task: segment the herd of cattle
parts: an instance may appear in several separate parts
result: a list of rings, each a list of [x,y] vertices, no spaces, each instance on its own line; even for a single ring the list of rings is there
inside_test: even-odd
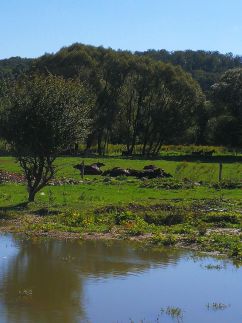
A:
[[[115,167],[111,169],[103,171],[100,168],[106,165],[100,162],[89,165],[80,164],[73,166],[76,169],[80,170],[81,174],[84,175],[98,175],[114,177],[123,176],[133,176],[137,178],[146,178],[150,179],[157,178],[168,178],[173,176],[168,173],[167,173],[162,169],[152,165],[145,166],[142,170],[138,170],[129,168],[125,169],[120,167]]]

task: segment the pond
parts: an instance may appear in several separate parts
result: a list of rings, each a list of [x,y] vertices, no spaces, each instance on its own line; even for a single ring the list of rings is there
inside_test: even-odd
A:
[[[166,249],[160,250],[151,250],[130,242],[118,241],[109,242],[101,241],[89,241],[41,239],[29,239],[9,234],[0,235],[0,322],[22,323],[56,323],[89,322],[93,323],[132,322],[160,322],[215,323],[242,322],[242,269],[236,267],[229,261],[211,257],[199,256],[191,251]]]

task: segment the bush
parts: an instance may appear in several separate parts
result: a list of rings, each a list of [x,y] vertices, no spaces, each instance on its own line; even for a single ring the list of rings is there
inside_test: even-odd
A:
[[[184,223],[186,219],[186,215],[184,211],[178,209],[176,210],[165,212],[160,211],[160,213],[146,213],[144,219],[147,223],[151,224],[160,225],[166,225],[170,226],[172,225]]]
[[[73,211],[69,211],[65,213],[60,216],[60,222],[65,225],[71,227],[80,227],[78,226],[86,227],[94,223],[94,217],[91,215],[83,214],[75,210]]]
[[[152,243],[157,244],[155,245],[169,246],[173,245],[177,242],[177,238],[174,235],[170,234],[164,235],[166,234],[157,234],[152,237]]]
[[[119,212],[115,213],[114,218],[115,224],[118,225],[122,224],[124,222],[128,221],[133,220],[135,219],[135,215],[130,211],[122,211],[124,212]]]
[[[242,182],[237,181],[233,180],[224,180],[218,183],[213,183],[209,186],[215,189],[231,189],[242,188]]]
[[[216,223],[223,222],[235,224],[239,224],[241,221],[241,216],[231,212],[222,212],[218,213],[216,212],[212,212],[208,214],[204,216],[203,216],[202,220],[205,222],[210,223]]]
[[[148,231],[147,230],[149,226],[148,225],[142,218],[138,217],[136,217],[135,221],[133,223],[131,222],[128,229],[128,233],[132,235],[139,235],[143,234]]]
[[[141,188],[145,188],[164,189],[168,190],[187,189],[194,188],[194,183],[191,181],[187,179],[182,180],[184,181],[179,181],[175,179],[169,179],[160,178],[156,179],[153,179],[144,181],[140,186]]]

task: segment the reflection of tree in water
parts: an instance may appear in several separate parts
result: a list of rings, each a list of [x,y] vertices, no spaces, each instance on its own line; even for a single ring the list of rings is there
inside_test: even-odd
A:
[[[8,270],[2,283],[2,293],[4,300],[8,317],[7,322],[78,322],[80,321],[76,318],[78,313],[79,318],[85,316],[80,302],[82,295],[82,279],[62,257],[66,253],[68,248],[67,244],[61,244],[56,241],[42,243],[30,241],[24,241],[16,240],[19,250],[18,254],[12,258],[8,266]],[[19,295],[19,291],[22,292],[25,290],[32,290],[32,295]]]
[[[110,246],[105,242],[99,241],[79,242],[81,241],[58,241],[54,240],[42,241],[27,240],[23,241],[16,239],[16,243],[19,251],[17,255],[11,258],[6,274],[2,277],[1,286],[1,293],[8,317],[8,322],[80,322],[80,319],[85,320],[84,298],[83,287],[84,280],[91,276],[99,278],[105,277],[125,275],[131,272],[140,272],[154,266],[164,266],[170,263],[176,263],[181,256],[181,252],[172,252],[167,250],[162,252],[147,251],[140,248],[136,248],[130,244],[123,242],[112,242]],[[32,289],[32,296],[19,296],[19,291]]]
[[[171,263],[175,264],[181,256],[181,250],[172,250],[167,248],[160,251],[151,250],[151,248],[144,249],[141,246],[134,243],[122,241],[113,241],[109,242],[99,241],[93,241],[79,242],[79,246],[77,249],[78,242],[73,240],[70,250],[70,254],[74,259],[75,264],[78,265],[83,275],[90,275],[98,278],[102,277],[126,275],[132,272],[141,272],[146,270],[149,268],[159,266],[166,266]]]

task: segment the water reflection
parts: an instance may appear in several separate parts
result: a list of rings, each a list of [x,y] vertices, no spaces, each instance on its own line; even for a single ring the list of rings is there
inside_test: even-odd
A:
[[[110,243],[97,241],[80,242],[76,241],[36,240],[26,240],[8,235],[5,239],[5,259],[0,260],[1,279],[0,283],[1,291],[1,305],[5,318],[1,321],[14,322],[78,322],[87,320],[83,301],[85,297],[83,287],[86,279],[91,277],[104,279],[111,276],[123,276],[133,273],[140,273],[148,268],[160,265],[164,266],[170,263],[175,264],[181,255],[181,252],[151,252],[123,242],[114,242]]]
[[[216,263],[216,259],[208,258],[201,260],[201,258],[191,259],[187,251],[165,249],[161,251],[146,249],[136,245],[122,241],[117,242],[90,241],[84,242],[79,241],[35,240],[27,240],[17,236],[1,235],[0,243],[0,323],[7,322],[16,323],[54,323],[91,322],[95,323],[128,322],[130,317],[137,323],[142,319],[146,322],[155,322],[157,314],[161,308],[170,305],[180,306],[185,309],[186,315],[184,322],[194,323],[205,322],[238,322],[239,312],[235,309],[240,307],[239,301],[242,296],[242,288],[240,283],[242,276],[241,270],[235,271],[231,264],[226,265],[226,270],[206,270],[205,264]],[[216,301],[232,304],[231,308],[221,314],[208,312],[205,307],[206,303]],[[158,322],[172,322],[171,318],[163,317]]]

